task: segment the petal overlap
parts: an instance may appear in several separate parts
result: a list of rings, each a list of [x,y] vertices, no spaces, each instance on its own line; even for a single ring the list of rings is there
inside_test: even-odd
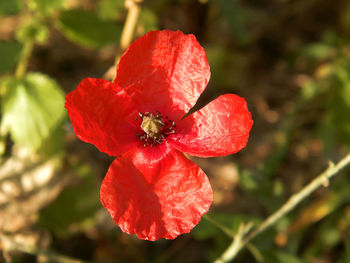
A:
[[[94,144],[99,150],[113,156],[117,156],[129,150],[134,144],[138,142],[135,134],[136,128],[135,116],[137,116],[136,106],[124,90],[118,87],[114,84],[108,81],[101,79],[86,78],[80,82],[76,90],[66,95],[66,102],[65,106],[71,119],[76,135],[83,141]]]
[[[182,125],[183,128],[177,130],[177,134],[169,137],[168,142],[178,150],[193,156],[204,157],[224,156],[235,153],[244,148],[247,142],[253,122],[245,100],[242,98],[233,94],[226,94],[219,97],[198,111],[187,117],[183,120],[186,125]]]
[[[134,41],[122,56],[118,65],[116,78],[114,82],[126,90],[138,106],[140,111],[154,111],[158,110],[164,114],[168,114],[175,119],[180,118],[189,111],[205,88],[210,78],[210,70],[204,49],[199,44],[194,35],[185,35],[179,31],[174,31],[165,30],[161,31],[152,31]]]
[[[212,202],[212,190],[207,177],[199,167],[175,149],[171,149],[164,143],[155,149],[162,157],[150,164],[147,161],[148,152],[138,151],[131,151],[116,159],[112,164],[102,184],[101,191],[101,202],[124,232],[137,235],[139,238],[153,241],[162,238],[172,239],[183,233],[187,233],[199,222],[202,215],[207,212]]]

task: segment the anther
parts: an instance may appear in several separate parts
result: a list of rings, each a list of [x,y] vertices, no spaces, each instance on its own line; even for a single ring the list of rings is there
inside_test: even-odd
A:
[[[169,135],[170,134],[174,134],[175,132],[175,130],[170,130],[167,132],[163,134]]]

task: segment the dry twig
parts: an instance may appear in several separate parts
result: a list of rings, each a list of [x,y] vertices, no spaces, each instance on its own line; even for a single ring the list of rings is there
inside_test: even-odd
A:
[[[311,195],[315,190],[322,186],[328,185],[329,179],[336,175],[340,170],[347,166],[350,162],[350,154],[348,154],[340,161],[335,165],[332,163],[330,163],[329,167],[301,190],[297,193],[291,196],[283,206],[279,208],[276,212],[269,216],[263,223],[250,233],[246,236],[247,231],[242,231],[241,227],[235,236],[233,241],[230,246],[229,246],[215,263],[223,263],[228,262],[234,259],[241,249],[245,247],[251,240],[271,226],[288,213],[292,210],[307,197]]]

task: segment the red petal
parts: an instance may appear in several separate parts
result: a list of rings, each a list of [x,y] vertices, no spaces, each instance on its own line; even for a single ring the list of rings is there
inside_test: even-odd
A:
[[[177,149],[190,155],[201,157],[209,157],[229,155],[238,151],[245,147],[253,123],[250,112],[248,111],[246,101],[241,97],[231,94],[227,94],[219,97],[201,109],[183,120],[184,123],[177,128],[177,133],[167,138],[168,142]]]
[[[154,149],[144,148],[145,151],[132,151],[116,159],[112,164],[101,186],[101,202],[124,232],[131,234],[136,234],[139,238],[153,241],[161,238],[174,239],[180,234],[187,233],[199,222],[202,215],[207,212],[212,202],[212,191],[208,179],[202,170],[195,164],[178,151],[171,149],[164,143]]]
[[[135,117],[137,114],[136,107],[124,90],[118,87],[114,84],[108,81],[101,79],[86,78],[82,80],[75,90],[66,95],[66,102],[65,106],[71,119],[75,132],[80,139],[86,142],[94,144],[99,150],[113,156],[119,155],[130,149],[137,141],[135,124],[136,125]]]
[[[152,31],[134,41],[126,51],[121,58],[117,70],[117,75],[115,81],[120,87],[125,88],[127,92],[132,98],[138,106],[140,111],[154,111],[158,110],[169,115],[175,120],[175,115],[168,111],[178,111],[174,114],[181,114],[180,119],[193,106],[202,92],[205,88],[210,78],[210,70],[204,49],[199,44],[194,35],[185,35],[179,31],[174,31],[164,30],[162,31]]]

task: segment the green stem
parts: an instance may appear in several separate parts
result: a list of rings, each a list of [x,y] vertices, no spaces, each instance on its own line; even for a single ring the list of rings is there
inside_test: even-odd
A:
[[[27,69],[29,59],[33,49],[34,44],[33,40],[27,40],[24,44],[24,46],[22,50],[18,65],[17,66],[15,73],[16,78],[20,79],[23,78],[24,75]]]
[[[221,263],[225,263],[230,261],[235,258],[239,251],[248,244],[251,240],[271,226],[288,213],[300,203],[307,197],[309,196],[317,189],[321,186],[328,186],[329,182],[329,179],[336,175],[340,170],[347,166],[350,162],[350,153],[335,165],[332,162],[327,169],[307,185],[303,189],[297,193],[291,196],[283,206],[279,208],[276,212],[271,215],[257,228],[245,237],[244,238],[245,233],[242,232],[237,234],[234,239],[230,246],[226,249],[220,258],[214,262]]]
[[[222,231],[228,236],[232,238],[234,237],[234,233],[228,228],[213,218],[207,214],[203,215],[203,217],[204,218],[211,223],[217,227]]]
[[[250,243],[248,243],[247,246],[247,248],[254,257],[257,262],[260,263],[264,262],[264,260],[263,256],[259,250],[253,245]]]
[[[221,257],[214,261],[216,262],[213,263],[225,263],[231,260],[235,254],[239,251],[241,242],[245,235],[251,228],[252,224],[250,223],[249,223],[246,225],[242,223],[241,223],[239,227],[236,235],[234,236],[233,241],[230,245],[228,249],[221,255]]]
[[[229,237],[234,239],[236,235],[235,234],[235,233],[228,228],[207,214],[203,215],[203,219],[204,218],[211,223],[217,227],[224,233]],[[261,254],[256,247],[251,244],[248,244],[247,247],[258,263],[263,262],[263,258]]]

